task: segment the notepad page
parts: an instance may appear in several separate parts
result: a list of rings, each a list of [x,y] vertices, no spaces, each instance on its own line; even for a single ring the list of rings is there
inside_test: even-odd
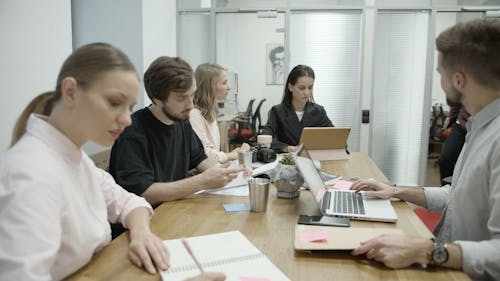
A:
[[[238,231],[233,231],[209,235],[186,238],[195,255],[206,271],[217,271],[226,273],[226,281],[240,281],[243,277],[266,278],[272,281],[281,281],[289,280],[275,265]],[[171,258],[171,268],[167,271],[161,272],[162,280],[182,280],[200,274],[200,272],[193,260],[183,245],[180,239],[164,240],[169,250]]]

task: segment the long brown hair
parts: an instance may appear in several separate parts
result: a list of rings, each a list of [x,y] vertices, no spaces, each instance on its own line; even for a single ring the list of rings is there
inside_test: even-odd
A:
[[[315,75],[313,69],[310,67],[306,65],[297,65],[291,70],[289,74],[286,82],[284,86],[284,91],[282,99],[282,103],[287,105],[288,106],[292,106],[292,97],[293,95],[289,88],[289,85],[295,85],[300,77],[310,77],[314,79],[315,79]],[[311,95],[311,101],[315,101]]]
[[[79,87],[84,90],[89,88],[94,83],[101,78],[104,73],[116,70],[132,71],[136,73],[134,66],[126,54],[119,49],[107,43],[93,43],[83,46],[75,50],[64,62],[59,73],[55,90],[43,93],[34,98],[23,111],[18,119],[14,128],[11,145],[13,145],[25,134],[27,121],[32,112],[45,115],[50,115],[54,106],[61,97],[61,84],[63,79],[67,77],[73,77],[77,82]]]
[[[34,113],[44,115],[50,115],[54,102],[54,91],[50,91],[41,94],[34,98],[28,105],[21,114],[18,119],[16,123],[14,128],[11,143],[12,147],[22,136],[25,133],[26,129],[27,122],[31,113]]]
[[[212,122],[215,120],[217,113],[217,104],[216,95],[214,89],[216,83],[221,73],[226,70],[226,69],[219,65],[214,63],[206,63],[198,66],[195,72],[195,77],[197,85],[197,89],[194,95],[194,105],[200,110],[202,115],[208,122]]]

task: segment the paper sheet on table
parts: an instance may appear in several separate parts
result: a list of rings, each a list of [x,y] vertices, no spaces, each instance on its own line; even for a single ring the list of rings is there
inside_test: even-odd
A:
[[[248,196],[249,194],[248,187],[248,183],[249,177],[245,176],[243,172],[240,172],[235,179],[234,179],[222,188],[216,189],[207,189],[198,193],[207,194],[227,195],[232,196]],[[230,162],[230,166],[233,167],[239,166],[238,161],[235,160]]]
[[[273,162],[262,165],[257,168],[254,169],[252,173],[252,175],[253,177],[264,174],[268,175],[271,179],[273,179],[275,175],[274,169],[275,169],[279,162],[279,158],[278,158]]]
[[[251,178],[247,176],[246,175],[245,177],[243,172],[239,172],[237,177],[230,182],[225,186],[221,189],[232,188],[242,186],[248,186],[248,180]]]
[[[223,206],[225,210],[227,213],[236,212],[243,212],[250,211],[249,207],[242,203],[238,203],[240,204],[223,204]]]

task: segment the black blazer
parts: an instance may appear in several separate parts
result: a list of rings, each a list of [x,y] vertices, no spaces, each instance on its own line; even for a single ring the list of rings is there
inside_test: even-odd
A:
[[[295,146],[299,144],[301,134],[304,127],[332,127],[334,126],[328,117],[323,106],[311,102],[307,102],[304,113],[301,121],[299,121],[296,113],[292,106],[289,106],[283,103],[274,106],[269,110],[267,123],[261,133],[272,135],[273,137],[271,148],[280,152],[288,145]]]

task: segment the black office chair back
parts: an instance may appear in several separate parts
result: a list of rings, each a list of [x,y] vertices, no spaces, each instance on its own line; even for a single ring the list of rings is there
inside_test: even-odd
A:
[[[263,127],[261,119],[261,115],[260,112],[262,105],[266,100],[264,97],[259,103],[252,118],[252,124],[255,135],[258,135]],[[258,120],[258,127],[257,124],[257,118]]]

